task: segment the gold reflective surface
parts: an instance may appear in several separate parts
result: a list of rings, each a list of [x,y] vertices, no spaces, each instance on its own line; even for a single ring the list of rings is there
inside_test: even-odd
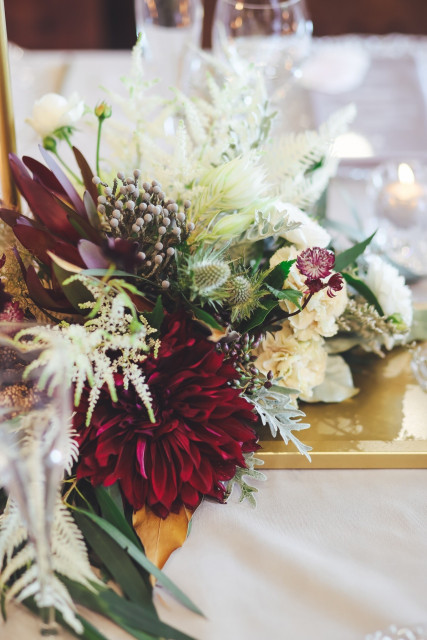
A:
[[[292,442],[287,446],[279,439],[273,440],[268,429],[264,429],[261,438],[262,449],[255,455],[265,461],[264,468],[427,468],[427,395],[416,382],[410,370],[411,353],[402,349],[397,349],[382,359],[374,355],[363,353],[359,355],[352,354],[348,361],[352,369],[355,386],[361,390],[355,397],[338,404],[300,404],[307,417],[303,421],[311,424],[310,429],[297,433],[303,442],[314,448],[310,453],[312,459],[311,463],[297,451]]]

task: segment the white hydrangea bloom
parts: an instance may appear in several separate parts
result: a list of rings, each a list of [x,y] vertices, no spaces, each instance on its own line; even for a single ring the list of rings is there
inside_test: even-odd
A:
[[[392,315],[396,313],[400,314],[408,328],[411,326],[413,317],[412,298],[412,294],[409,288],[405,283],[404,277],[400,275],[397,269],[377,255],[372,255],[367,257],[367,272],[364,280],[376,296],[386,316]]]
[[[307,306],[302,312],[290,318],[289,321],[295,332],[298,332],[298,338],[302,340],[309,340],[318,335],[325,337],[333,337],[338,331],[336,320],[344,311],[347,305],[348,297],[345,282],[343,288],[332,297],[328,296],[326,288],[314,294]],[[291,268],[289,276],[285,284],[285,288],[292,288],[304,292],[308,291],[305,282],[306,278],[302,275],[294,264]],[[270,259],[270,266],[274,267],[282,261],[296,259],[299,253],[294,246],[279,249]],[[284,301],[280,303],[282,308],[291,313],[298,309],[291,301]]]
[[[258,357],[254,364],[265,375],[271,370],[277,383],[285,387],[297,389],[301,399],[310,399],[314,388],[323,382],[326,370],[327,356],[323,339],[318,335],[309,340],[301,340],[300,335],[294,333],[287,321],[280,330],[274,333],[268,333],[255,352]]]
[[[301,224],[297,228],[278,234],[296,246],[300,250],[310,247],[319,247],[324,248],[328,246],[332,238],[327,231],[300,209],[291,203],[284,203],[280,201],[276,203],[277,210],[281,212],[285,211],[288,215],[289,221]]]
[[[27,121],[39,135],[43,138],[51,134],[59,128],[66,126],[75,126],[83,115],[85,107],[83,102],[75,91],[68,99],[56,93],[47,93],[34,103],[32,117],[27,119]]]

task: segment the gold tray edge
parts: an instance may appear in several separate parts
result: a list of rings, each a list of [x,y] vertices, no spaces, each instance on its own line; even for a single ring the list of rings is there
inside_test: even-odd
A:
[[[427,469],[427,451],[388,452],[378,452],[372,451],[366,452],[311,452],[311,462],[304,456],[296,452],[259,450],[255,455],[264,462],[263,469],[357,469],[389,468],[393,469],[402,468]],[[260,442],[261,446],[271,447],[271,442]]]

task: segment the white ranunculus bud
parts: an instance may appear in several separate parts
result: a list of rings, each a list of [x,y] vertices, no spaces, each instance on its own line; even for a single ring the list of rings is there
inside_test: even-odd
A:
[[[55,93],[47,93],[34,103],[32,117],[27,119],[27,121],[43,139],[44,138],[58,129],[65,126],[75,126],[82,116],[84,112],[84,102],[80,100],[77,93],[73,93],[68,100],[64,97]]]

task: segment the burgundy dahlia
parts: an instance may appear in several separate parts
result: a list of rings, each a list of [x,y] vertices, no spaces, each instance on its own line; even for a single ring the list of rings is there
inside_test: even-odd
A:
[[[142,365],[152,396],[156,423],[150,422],[145,408],[132,388],[127,391],[123,389],[121,375],[116,378],[118,401],[112,402],[107,390],[103,390],[89,427],[84,427],[87,404],[87,393],[78,408],[74,423],[79,434],[80,456],[77,471],[77,478],[87,477],[94,485],[103,484],[107,486],[118,481],[125,498],[135,510],[146,504],[158,515],[164,518],[172,511],[177,512],[182,505],[191,509],[196,507],[205,495],[223,501],[225,492],[223,483],[234,477],[236,466],[245,467],[244,453],[257,450],[256,435],[250,423],[257,420],[250,404],[229,384],[236,376],[236,371],[230,362],[224,362],[224,355],[215,351],[215,345],[203,336],[199,327],[183,314],[176,314],[164,319],[160,350],[157,358],[150,356]]]

